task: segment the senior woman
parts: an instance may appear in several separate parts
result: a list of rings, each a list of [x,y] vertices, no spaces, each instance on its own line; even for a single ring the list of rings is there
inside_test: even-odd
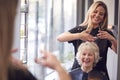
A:
[[[72,80],[88,80],[88,74],[91,72],[96,71],[103,74],[104,78],[107,78],[106,77],[105,73],[104,73],[100,71],[98,71],[95,69],[94,68],[96,64],[100,59],[99,53],[99,49],[95,42],[90,42],[86,41],[88,42],[84,42],[79,46],[78,51],[76,55],[76,58],[78,62],[81,67],[74,69],[70,72],[70,77],[71,75]],[[108,79],[104,79],[106,80]]]

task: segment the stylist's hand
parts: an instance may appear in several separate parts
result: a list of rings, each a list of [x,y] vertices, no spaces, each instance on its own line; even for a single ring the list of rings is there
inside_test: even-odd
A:
[[[60,66],[61,67],[60,63],[56,56],[49,52],[43,51],[41,51],[41,54],[44,55],[40,58],[35,59],[35,62],[42,65],[46,67],[50,67],[49,68],[57,70]]]
[[[106,39],[111,41],[114,40],[114,37],[106,31],[99,30],[99,33],[97,35],[98,38],[102,39]]]
[[[86,31],[82,31],[80,34],[80,39],[84,41],[90,41],[91,42],[96,40],[98,38],[91,35]]]

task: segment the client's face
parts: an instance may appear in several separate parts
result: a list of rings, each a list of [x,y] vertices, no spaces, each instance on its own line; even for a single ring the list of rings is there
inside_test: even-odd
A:
[[[93,64],[95,60],[95,57],[94,53],[93,53],[89,50],[88,49],[84,49],[83,52],[80,57],[81,62],[81,66],[88,68],[87,67],[89,68],[94,66],[93,65]]]

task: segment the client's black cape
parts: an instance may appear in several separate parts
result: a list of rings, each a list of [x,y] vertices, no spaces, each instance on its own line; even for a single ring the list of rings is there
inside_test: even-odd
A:
[[[83,72],[81,69],[82,68],[77,68],[75,69],[70,72],[70,77],[71,75],[72,80],[87,80],[88,76],[88,73]]]
[[[108,80],[105,74],[100,71],[94,70],[93,70],[88,73],[82,71],[80,67],[78,68],[77,68],[69,72],[70,76],[71,76],[72,80],[88,80],[88,77],[94,79],[92,78],[97,78],[101,80]]]

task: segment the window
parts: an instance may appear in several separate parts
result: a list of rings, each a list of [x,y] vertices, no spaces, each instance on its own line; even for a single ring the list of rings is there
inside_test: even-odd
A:
[[[43,49],[53,52],[60,60],[64,67],[68,70],[71,68],[73,61],[73,48],[70,44],[66,43],[61,43],[56,40],[56,37],[61,33],[65,31],[67,31],[71,28],[76,26],[76,0],[21,0],[21,18],[20,37],[20,58],[23,62],[25,65],[26,63],[29,69],[33,74],[33,75],[37,76],[38,79],[43,80],[48,80],[48,78],[52,80],[55,78],[54,75],[53,74],[55,74],[54,71],[49,69],[38,66],[34,63],[34,58],[41,56],[40,54],[40,50]],[[66,65],[70,64],[69,65],[69,66]],[[52,77],[51,77],[52,75],[54,76]],[[70,65],[71,63],[71,67]],[[40,75],[42,76],[39,76]]]
[[[21,21],[20,34],[20,61],[21,59],[23,63],[27,63],[27,49],[28,35],[28,28],[27,30],[28,26],[28,1],[26,0],[21,0]]]

